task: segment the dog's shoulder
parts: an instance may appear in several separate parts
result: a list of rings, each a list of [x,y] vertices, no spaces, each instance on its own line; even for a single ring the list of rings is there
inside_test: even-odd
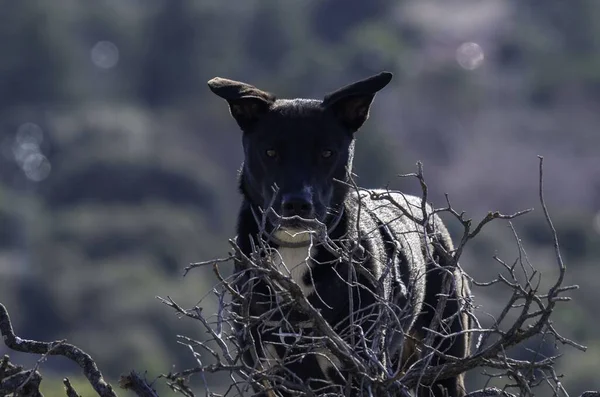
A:
[[[428,218],[428,227],[430,236],[441,240],[442,244],[449,249],[454,248],[448,231],[440,217],[433,212],[433,208],[426,202],[423,208],[423,198],[397,191],[392,191],[380,189],[373,189],[352,193],[348,195],[346,206],[350,212],[356,214],[361,211],[367,213],[381,224],[385,224],[398,239],[400,235],[406,236],[411,244],[424,244],[424,227],[423,223],[424,215]]]
[[[423,253],[423,228],[419,223],[420,204],[418,198],[400,193],[390,193],[380,190],[361,190],[351,192],[346,196],[345,206],[348,222],[348,234],[350,238],[360,242],[373,259],[369,269],[376,277],[386,272],[385,267],[392,265],[398,282],[402,282],[399,278],[404,277],[403,284],[414,284],[418,275],[423,273],[425,268],[425,259]],[[384,194],[391,198],[386,199]]]
[[[420,198],[398,192],[393,192],[382,190],[362,190],[358,192],[354,191],[349,193],[346,198],[345,206],[350,218],[357,222],[361,233],[370,232],[374,229],[367,230],[377,224],[380,228],[389,229],[395,237],[402,235],[409,237],[420,234],[422,227],[419,223],[423,218],[421,206]],[[431,208],[427,206],[426,211],[431,212]]]

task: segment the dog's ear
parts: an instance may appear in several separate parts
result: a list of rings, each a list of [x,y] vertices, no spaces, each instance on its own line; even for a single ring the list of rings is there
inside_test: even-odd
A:
[[[228,102],[231,114],[237,122],[241,129],[245,131],[253,125],[258,120],[260,116],[267,112],[269,108],[276,99],[274,95],[263,91],[251,85],[245,83],[218,77],[216,77],[208,81],[208,85],[212,92],[224,99]]]
[[[323,104],[324,107],[332,110],[335,115],[345,127],[353,133],[359,129],[368,118],[370,106],[376,93],[385,87],[392,80],[392,73],[388,72],[382,72],[366,79],[353,83],[341,88],[334,92],[324,97]]]

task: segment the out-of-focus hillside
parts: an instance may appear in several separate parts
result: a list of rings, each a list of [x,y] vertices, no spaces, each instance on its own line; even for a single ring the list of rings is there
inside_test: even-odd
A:
[[[568,375],[564,383],[571,393],[600,388],[595,369],[600,365],[600,331],[593,327],[600,291],[594,286],[600,247],[600,43],[600,2],[589,0],[445,0],[391,1],[328,0],[223,2],[215,0],[103,0],[84,4],[75,0],[0,0],[0,301],[7,306],[20,336],[45,340],[65,338],[89,352],[113,381],[128,369],[148,370],[150,376],[195,364],[187,349],[177,344],[175,334],[198,336],[196,324],[177,318],[154,298],[168,295],[188,306],[199,301],[215,282],[210,272],[197,271],[182,279],[182,269],[190,262],[224,255],[233,232],[239,198],[235,177],[241,161],[240,135],[224,103],[209,92],[205,82],[216,75],[246,81],[284,97],[320,97],[342,85],[385,69],[395,73],[393,84],[377,95],[368,124],[359,132],[355,167],[361,184],[367,187],[386,185],[418,194],[416,181],[398,179],[395,175],[414,171],[417,159],[423,161],[433,203],[443,207],[446,192],[455,207],[478,217],[491,209],[508,213],[534,206],[536,211],[514,223],[532,260],[549,284],[555,274],[550,237],[544,225],[537,198],[537,154],[546,158],[546,199],[557,226],[569,270],[567,282],[581,285],[574,302],[556,314],[556,327],[591,348],[587,354],[568,351],[558,369]],[[499,224],[488,229],[465,254],[464,267],[479,280],[490,279],[498,270],[491,257],[496,253],[511,261],[518,252],[510,229]],[[501,308],[497,292],[475,289],[476,301],[484,311],[495,313]],[[41,367],[45,375],[79,373],[69,362],[51,359]],[[37,358],[12,354],[14,360],[26,365]],[[471,385],[481,385],[485,377],[471,376]]]

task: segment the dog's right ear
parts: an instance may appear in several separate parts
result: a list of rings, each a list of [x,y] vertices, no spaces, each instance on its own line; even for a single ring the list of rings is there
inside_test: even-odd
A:
[[[218,77],[216,77],[208,81],[208,85],[211,91],[228,102],[231,114],[243,131],[249,129],[258,120],[260,116],[267,112],[276,99],[274,95],[263,91],[251,85],[245,83]]]

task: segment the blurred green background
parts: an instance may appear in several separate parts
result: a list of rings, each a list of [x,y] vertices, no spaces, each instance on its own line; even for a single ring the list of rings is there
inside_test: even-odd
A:
[[[205,82],[216,75],[246,81],[284,97],[319,97],[345,84],[386,69],[396,74],[392,84],[377,96],[368,124],[359,132],[355,170],[363,187],[389,186],[418,194],[416,181],[398,179],[396,174],[414,172],[416,160],[423,160],[433,204],[444,207],[447,192],[454,206],[478,219],[490,209],[510,213],[533,206],[537,210],[514,224],[546,285],[557,275],[551,243],[537,200],[538,153],[546,158],[546,198],[559,233],[568,269],[567,283],[580,284],[573,303],[560,306],[553,321],[561,332],[590,347],[586,354],[566,348],[557,371],[567,374],[563,383],[573,396],[587,389],[600,389],[600,329],[595,328],[600,289],[595,286],[600,245],[600,2],[595,0],[417,0],[409,1],[377,0],[225,1],[217,0],[54,0],[0,1],[0,301],[7,306],[19,336],[44,340],[65,339],[92,354],[111,383],[128,370],[148,371],[148,378],[196,364],[188,349],[176,343],[176,334],[203,338],[199,324],[178,317],[154,297],[169,295],[186,307],[195,305],[216,283],[209,269],[180,277],[187,263],[226,255],[240,199],[235,178],[242,159],[240,136],[224,102],[210,93]],[[518,253],[511,230],[500,222],[489,227],[466,251],[462,265],[479,281],[489,280],[501,270],[491,257],[496,253],[511,262]],[[57,395],[62,376],[80,377],[79,369],[65,359],[50,358],[42,367],[46,395]],[[501,291],[474,289],[482,320],[501,309]],[[32,365],[38,357],[15,354],[0,344],[0,354],[10,353],[16,363]],[[487,379],[475,370],[469,380],[470,387],[481,387]],[[539,340],[514,351],[524,358]],[[555,353],[552,343],[544,345],[548,354]],[[460,225],[450,224],[456,236]]]

